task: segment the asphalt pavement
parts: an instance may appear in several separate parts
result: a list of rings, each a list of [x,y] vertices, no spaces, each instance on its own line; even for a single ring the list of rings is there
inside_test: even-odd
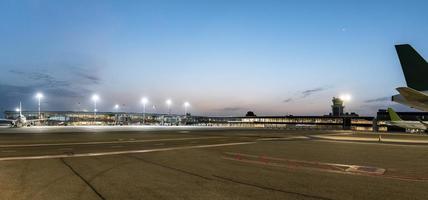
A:
[[[392,142],[368,142],[367,138],[377,138],[376,134],[345,131],[284,130],[276,129],[253,129],[218,127],[32,127],[19,129],[0,128],[0,199],[7,199],[426,199],[428,184],[428,145],[408,143],[404,140],[428,140],[426,136],[398,134],[384,137],[399,140],[399,145]],[[335,137],[357,138],[351,142]]]

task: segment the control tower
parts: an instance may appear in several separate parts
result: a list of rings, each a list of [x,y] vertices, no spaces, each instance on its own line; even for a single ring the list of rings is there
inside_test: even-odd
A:
[[[333,97],[332,102],[333,102],[332,109],[332,115],[335,116],[342,116],[344,115],[344,111],[343,100],[339,98]]]

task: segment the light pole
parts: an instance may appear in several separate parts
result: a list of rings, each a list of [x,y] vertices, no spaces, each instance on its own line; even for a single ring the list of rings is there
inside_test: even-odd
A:
[[[39,92],[39,93],[36,94],[36,98],[38,99],[38,117],[40,120],[41,116],[41,107],[40,109],[41,105],[41,99],[43,98],[43,94]]]
[[[116,112],[116,113],[115,117],[116,115],[115,120],[115,125],[119,124],[118,123],[118,112],[119,106],[117,103],[114,107],[114,108]]]
[[[97,104],[98,99],[99,101],[99,96],[95,94],[92,96],[92,99],[94,103],[94,125],[96,121]]]
[[[141,101],[141,102],[143,105],[143,124],[145,124],[145,120],[146,116],[145,117],[146,113],[146,104],[148,103],[148,99],[145,97],[143,97]]]
[[[187,109],[190,105],[190,103],[188,102],[184,102],[184,109],[185,113],[184,111],[185,117],[187,114]]]
[[[171,115],[171,110],[172,100],[171,99],[167,99],[166,102],[168,109],[168,115]]]

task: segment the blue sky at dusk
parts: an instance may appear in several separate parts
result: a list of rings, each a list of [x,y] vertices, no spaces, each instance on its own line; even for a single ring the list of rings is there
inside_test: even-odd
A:
[[[121,104],[123,111],[142,111],[140,100],[144,95],[151,101],[148,111],[166,112],[165,100],[170,97],[173,101],[173,111],[177,113],[183,112],[182,102],[189,101],[192,105],[190,112],[200,115],[242,115],[250,109],[259,115],[317,115],[330,113],[331,97],[346,93],[351,94],[353,98],[346,106],[346,111],[372,116],[379,108],[393,106],[403,111],[408,108],[390,102],[390,96],[396,93],[395,88],[406,85],[393,44],[411,43],[424,57],[428,58],[428,1],[299,1],[235,0],[189,1],[185,0],[121,1],[36,0],[26,1],[2,0],[0,4],[0,107],[1,111],[14,109],[21,99],[26,110],[36,110],[37,104],[34,94],[38,91],[44,92],[42,110],[92,110],[91,95],[96,92],[100,97],[99,111],[112,111],[114,104]]]

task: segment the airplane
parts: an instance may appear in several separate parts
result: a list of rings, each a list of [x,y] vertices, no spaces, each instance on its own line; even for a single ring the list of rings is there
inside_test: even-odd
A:
[[[428,123],[421,120],[417,121],[405,121],[401,119],[398,115],[392,108],[388,108],[388,112],[391,119],[391,121],[386,122],[386,124],[392,126],[396,126],[407,129],[411,130],[412,132],[417,131],[415,132],[424,131],[426,132],[428,129]]]
[[[12,119],[0,119],[0,121],[11,123],[9,124],[11,125],[9,126],[19,128],[17,127],[31,126],[34,122],[43,121],[46,119],[41,119],[27,120],[25,116],[22,113],[22,108],[21,103],[20,101],[19,108],[19,115],[16,119],[10,120]]]
[[[424,111],[428,111],[428,64],[425,60],[411,45],[407,44],[403,44],[401,45],[396,45],[395,47],[400,61],[407,85],[407,87],[401,87],[395,88],[400,94],[392,96],[391,100],[398,103],[417,109]]]

